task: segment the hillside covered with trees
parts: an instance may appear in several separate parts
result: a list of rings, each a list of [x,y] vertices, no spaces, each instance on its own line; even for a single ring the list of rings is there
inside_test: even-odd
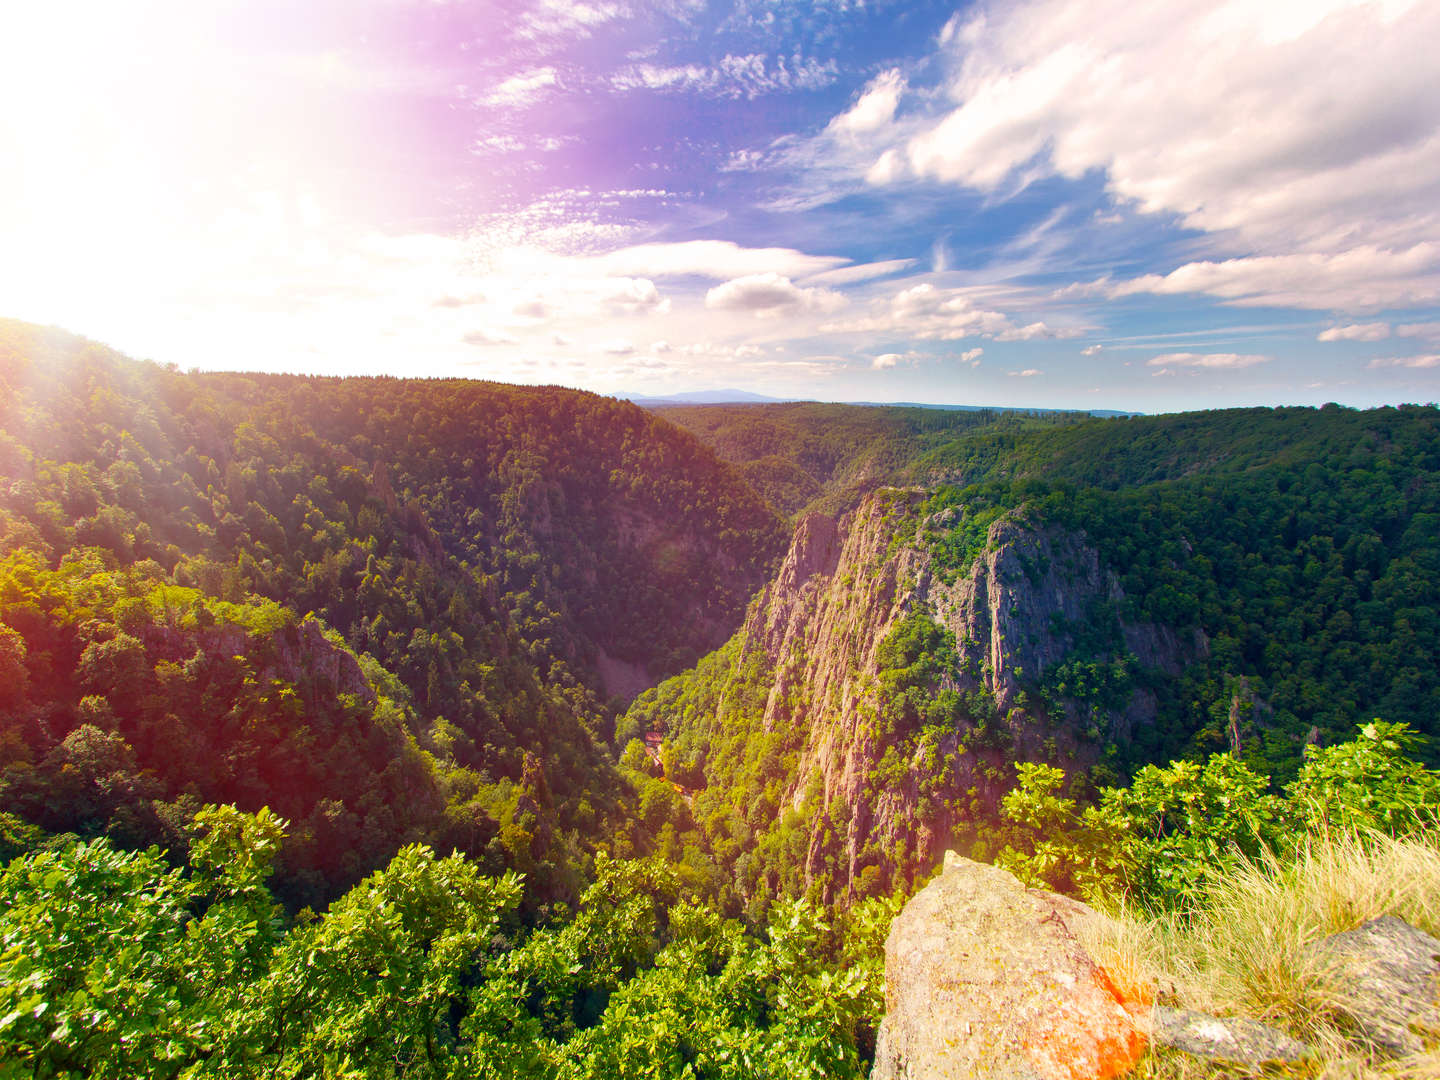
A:
[[[660,732],[665,775],[692,792],[676,841],[711,858],[718,887],[738,906],[760,911],[777,894],[870,895],[924,877],[947,846],[992,859],[1005,842],[997,804],[1016,781],[1016,761],[1043,762],[1071,773],[1071,794],[1087,800],[1147,765],[1228,752],[1276,785],[1293,780],[1308,748],[1343,742],[1359,720],[1378,717],[1419,733],[1414,752],[1434,766],[1440,729],[1440,413],[1428,406],[1358,411],[1329,406],[1109,419],[1000,418],[918,453],[889,476],[898,485],[801,523],[784,572],[762,595],[736,638],[692,670],[640,696],[618,728],[618,743]]]
[[[811,508],[833,512],[850,506],[862,493],[910,474],[916,462],[969,434],[982,431],[1022,431],[1037,427],[1065,426],[1088,418],[1087,414],[1072,412],[1039,412],[982,409],[954,410],[899,406],[866,406],[800,402],[796,403],[658,406],[656,413],[696,435],[725,460],[737,465],[747,481],[779,511],[790,516]]]
[[[342,379],[194,373],[137,362],[59,331],[0,323],[0,1075],[630,1077],[643,1061],[657,1077],[859,1077],[867,1072],[883,1007],[882,947],[890,920],[948,847],[1009,867],[1028,882],[1130,907],[1135,919],[1198,921],[1237,875],[1283,883],[1315,843],[1400,844],[1424,865],[1440,796],[1440,409],[1260,409],[1128,418],[801,405],[644,409],[587,393],[456,380]],[[1307,1005],[1260,1003],[1296,1030],[1327,1022]]]
[[[50,830],[115,833],[131,844],[177,843],[178,830],[207,801],[277,809],[293,823],[281,861],[281,892],[316,903],[383,863],[405,839],[424,839],[531,872],[542,892],[574,890],[572,863],[616,822],[621,793],[604,749],[612,713],[608,688],[631,689],[684,666],[726,638],[783,541],[780,523],[726,466],[688,436],[630,405],[577,392],[468,383],[187,374],[136,363],[72,336],[7,322],[0,343],[0,633],[7,699],[0,803]]]

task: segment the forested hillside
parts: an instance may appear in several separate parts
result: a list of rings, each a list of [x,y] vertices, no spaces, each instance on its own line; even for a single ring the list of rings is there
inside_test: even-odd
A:
[[[680,838],[711,856],[734,903],[759,911],[771,896],[806,891],[828,898],[871,894],[926,873],[947,846],[992,858],[1006,841],[997,810],[1019,759],[1065,766],[1080,797],[1149,763],[1227,751],[1277,784],[1295,777],[1307,745],[1333,745],[1370,717],[1407,724],[1423,736],[1417,753],[1434,763],[1440,696],[1440,412],[1420,406],[1359,412],[1328,406],[1324,409],[1243,410],[1164,417],[984,425],[922,453],[891,475],[911,486],[876,491],[838,519],[818,514],[801,519],[787,561],[735,638],[696,669],[638,698],[618,732],[621,742],[649,731],[663,733],[666,775],[695,792]]]
[[[631,405],[572,391],[463,382],[187,374],[129,361],[96,344],[23,324],[0,324],[0,626],[7,700],[0,805],[46,827],[177,845],[188,818],[206,801],[279,809],[294,823],[281,860],[281,893],[315,902],[384,862],[404,840],[422,838],[531,873],[540,891],[570,891],[581,854],[614,828],[622,791],[608,763],[609,693],[629,693],[689,663],[725,639],[783,543],[778,520],[727,467],[690,437]]]
[[[1287,860],[1327,828],[1413,833],[1434,822],[1440,676],[1440,410],[1241,410],[1150,418],[793,406],[645,410],[580,392],[471,382],[196,374],[140,363],[60,332],[0,322],[0,859],[0,1057],[38,1075],[630,1076],[643,1060],[660,1076],[861,1076],[868,1069],[883,1006],[882,945],[891,917],[949,847],[1006,864],[1035,885],[1127,897],[1162,919],[1204,899],[1251,860]]]
[[[850,507],[862,493],[911,473],[917,460],[947,447],[963,435],[984,431],[1022,432],[1039,427],[1066,426],[1088,418],[1084,413],[995,410],[949,410],[896,406],[863,406],[802,402],[753,405],[663,406],[656,413],[695,434],[727,461],[738,465],[747,481],[780,511],[790,516],[808,508],[834,513]]]

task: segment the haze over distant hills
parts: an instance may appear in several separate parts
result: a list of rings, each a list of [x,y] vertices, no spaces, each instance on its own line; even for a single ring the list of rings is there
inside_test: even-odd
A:
[[[618,393],[612,396],[649,408],[691,405],[770,404],[815,401],[811,398],[785,398],[771,397],[739,389],[720,389],[684,392],[662,395],[650,395],[635,393]],[[1052,409],[1038,409],[1022,406],[989,406],[901,401],[891,402],[869,401],[847,401],[833,403],[866,407],[930,409],[953,411],[1010,411],[1043,412],[1067,411]],[[1098,417],[1145,415],[1135,411],[1096,409],[1076,409],[1075,411]]]

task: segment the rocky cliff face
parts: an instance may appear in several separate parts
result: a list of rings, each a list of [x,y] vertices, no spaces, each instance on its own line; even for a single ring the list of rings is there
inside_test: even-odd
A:
[[[760,651],[771,682],[761,724],[767,733],[789,726],[804,730],[803,744],[788,789],[788,804],[810,821],[806,880],[835,897],[883,881],[895,873],[931,866],[982,808],[993,808],[1010,781],[1008,763],[1018,758],[1048,759],[1083,768],[1097,760],[1102,739],[1121,738],[1154,718],[1155,701],[1150,693],[1113,679],[1106,701],[1071,697],[1055,675],[1078,660],[1123,672],[1139,667],[1174,673],[1203,642],[1182,642],[1166,627],[1124,624],[1119,617],[1124,594],[1085,537],[1028,522],[1021,513],[992,523],[982,552],[960,572],[941,573],[925,538],[945,522],[914,523],[922,494],[891,489],[876,492],[840,521],[814,513],[800,521],[782,568],[751,610],[744,632],[744,654]],[[945,727],[891,731],[885,720],[885,642],[908,615],[923,614],[954,636],[953,656],[930,690],[963,696],[970,704],[967,716]]]

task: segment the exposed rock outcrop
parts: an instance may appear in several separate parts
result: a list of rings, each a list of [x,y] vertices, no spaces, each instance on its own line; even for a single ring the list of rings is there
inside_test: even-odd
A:
[[[1151,1036],[1155,1045],[1169,1047],[1214,1062],[1254,1066],[1294,1063],[1313,1057],[1313,1052],[1303,1043],[1268,1025],[1245,1018],[1221,1018],[1189,1010],[1161,1007],[1154,1008],[1151,1020]]]
[[[1111,978],[1084,947],[1107,918],[1075,900],[1024,886],[1005,870],[958,857],[947,852],[941,874],[912,898],[892,924],[885,953],[886,1014],[879,1031],[872,1080],[1105,1080],[1128,1073],[1152,1047],[1178,1051],[1225,1068],[1299,1067],[1308,1075],[1321,1062],[1317,1051],[1286,1032],[1250,1016],[1214,1016],[1186,1008],[1153,1005],[1153,989],[1118,989],[1132,983]],[[1311,944],[1309,966],[1319,966],[1321,994],[1367,1054],[1420,1060],[1440,1047],[1440,940],[1393,916],[1384,916]]]
[[[1019,757],[1056,757],[1079,769],[1094,763],[1103,738],[1121,738],[1154,718],[1155,700],[1148,690],[1134,690],[1117,709],[1061,700],[1042,706],[1035,689],[1050,670],[1073,656],[1079,632],[1103,620],[1111,629],[1114,655],[1133,654],[1136,664],[1175,674],[1204,644],[1183,642],[1167,627],[1121,622],[1122,589],[1083,535],[1032,524],[1018,513],[991,524],[983,551],[959,574],[940,573],[924,533],[944,526],[922,524],[918,539],[913,526],[923,492],[882,488],[840,521],[817,513],[801,519],[779,573],[752,607],[744,632],[746,656],[761,651],[770,682],[762,723],[765,732],[800,728],[806,735],[788,791],[789,803],[812,821],[806,876],[831,898],[845,895],[866,871],[882,881],[910,867],[931,866],[968,820],[972,803],[994,807],[1009,781],[1008,763]],[[954,634],[958,661],[940,685],[975,698],[986,715],[903,744],[903,774],[877,781],[877,765],[900,744],[877,726],[882,644],[898,623],[913,611],[923,611]]]
[[[1314,949],[1340,992],[1334,1007],[1379,1047],[1394,1054],[1414,1054],[1440,1041],[1440,941],[1391,915],[1370,920],[1356,929],[1325,938]]]
[[[886,1015],[879,1034],[872,1080],[1082,1080],[1104,1080],[1127,1073],[1145,1052],[1144,1002],[1124,1002],[1108,976],[1078,942],[1067,923],[1083,905],[1057,903],[1053,894],[1027,889],[1005,870],[949,855],[941,874],[908,903],[893,925],[886,946]]]

